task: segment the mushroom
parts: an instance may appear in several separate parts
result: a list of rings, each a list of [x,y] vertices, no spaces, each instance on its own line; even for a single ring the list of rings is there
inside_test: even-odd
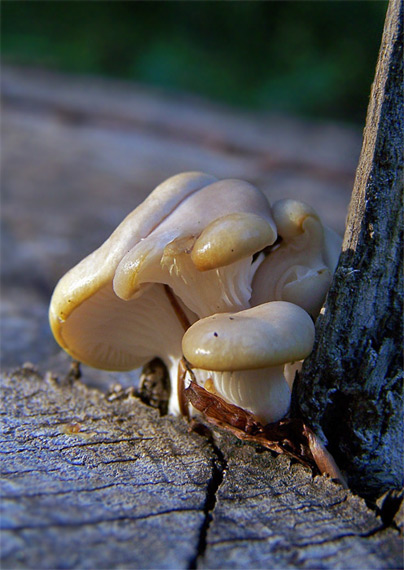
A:
[[[285,416],[289,408],[291,392],[284,375],[285,364],[305,358],[311,352],[314,341],[314,326],[312,320],[306,311],[294,304],[282,301],[274,301],[235,313],[224,313],[213,315],[197,321],[185,332],[182,342],[183,355],[194,369],[194,374],[200,384],[226,401],[252,413],[263,424],[277,421]]]
[[[160,222],[146,237],[133,243],[117,266],[113,282],[114,290],[119,297],[126,300],[136,297],[148,283],[166,283],[190,310],[201,318],[219,312],[239,310],[248,307],[251,294],[251,282],[259,261],[253,262],[253,255],[274,242],[276,238],[276,229],[268,202],[263,194],[246,182],[231,179],[214,182],[205,186],[185,199]]]
[[[163,285],[157,284],[145,290],[140,298],[124,302],[115,295],[111,282],[104,285],[81,302],[73,294],[63,300],[58,289],[55,290],[49,313],[52,331],[59,345],[74,358],[92,367],[105,370],[122,371],[132,370],[143,366],[155,357],[161,358],[167,367],[175,388],[181,354],[181,340],[184,332],[184,328]],[[170,412],[175,413],[179,411],[177,399],[174,395],[170,400]],[[187,310],[187,315],[191,322],[196,318]],[[67,317],[61,318],[62,313],[66,314],[70,311]],[[179,308],[181,306],[180,300],[176,299]]]
[[[275,203],[273,207],[273,215],[281,241],[279,245],[273,248],[262,262],[254,275],[251,305],[258,305],[268,301],[282,300],[292,302],[302,307],[315,319],[318,315],[331,282],[338,259],[342,241],[337,234],[329,228],[324,227],[315,211],[309,206],[296,200],[286,199]]]
[[[217,181],[214,177],[194,171],[174,176],[156,188],[118,227],[104,244],[67,273],[58,283],[53,294],[49,311],[50,324],[56,340],[73,357],[93,367],[109,370],[131,370],[143,365],[156,356],[162,359],[169,368],[172,385],[170,412],[178,412],[176,390],[178,364],[181,358],[181,339],[185,329],[200,316],[226,310],[235,310],[249,306],[252,278],[258,262],[252,263],[253,254],[275,241],[276,231],[269,205],[263,194],[247,183],[235,180]]]

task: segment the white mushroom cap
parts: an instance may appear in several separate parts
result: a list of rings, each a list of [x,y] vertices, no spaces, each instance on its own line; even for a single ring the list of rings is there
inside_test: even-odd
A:
[[[189,196],[209,184],[216,181],[215,177],[199,172],[189,172],[174,176],[161,184],[132,212],[128,215],[105,242],[96,250],[63,276],[57,285],[51,301],[51,309],[58,319],[65,320],[76,306],[94,294],[103,286],[112,282],[118,265],[127,252],[144,239],[180,204]],[[65,303],[68,298],[70,303]]]
[[[279,235],[282,239],[280,245],[267,255],[256,272],[253,283],[253,291],[251,303],[258,305],[267,301],[282,300],[292,302],[299,305],[316,318],[320,310],[327,292],[332,280],[332,274],[336,265],[342,240],[330,228],[324,228],[315,211],[306,204],[294,200],[286,199],[275,203],[273,207],[273,214]]]
[[[182,341],[182,347],[185,358],[196,368],[221,371],[255,369],[281,365],[305,358],[312,350],[314,339],[314,326],[311,318],[303,309],[291,303],[280,301],[268,303],[235,313],[225,313],[213,315],[195,322],[186,332]]]
[[[157,355],[169,366],[175,368],[181,356],[181,340],[184,330],[162,286],[156,285],[145,287],[140,300],[124,301],[117,296],[113,288],[113,279],[118,265],[122,258],[135,244],[144,239],[183,201],[190,195],[216,180],[213,176],[197,172],[191,172],[172,177],[156,188],[118,227],[104,244],[67,273],[57,284],[50,303],[49,318],[52,331],[59,345],[75,358],[93,367],[110,370],[129,370],[141,366]],[[191,323],[196,317],[189,309],[182,307]],[[177,370],[171,377],[176,382]]]
[[[247,306],[251,295],[251,280],[257,264],[252,264],[252,255],[276,240],[276,231],[269,205],[264,195],[251,185],[239,180],[223,180],[205,186],[180,203],[146,238],[136,243],[126,254],[118,265],[114,279],[114,291],[123,299],[130,299],[139,294],[144,284],[155,282],[168,284],[190,309],[199,316],[230,310],[238,310]]]
[[[309,315],[301,308],[293,304],[285,302],[272,302],[236,313],[224,313],[211,316],[195,322],[186,332],[183,338],[182,345],[184,355],[193,367],[198,382],[203,383],[226,400],[253,413],[259,420],[265,423],[277,421],[287,413],[290,403],[291,391],[284,374],[285,364],[305,358],[312,349],[314,338],[314,325]]]

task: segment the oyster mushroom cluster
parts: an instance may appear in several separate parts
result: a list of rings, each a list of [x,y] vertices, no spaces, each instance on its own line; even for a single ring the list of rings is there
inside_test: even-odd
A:
[[[172,177],[157,187],[118,227],[104,244],[67,273],[58,283],[52,297],[49,314],[52,331],[59,345],[77,360],[96,368],[118,371],[136,369],[158,356],[167,365],[171,382],[170,413],[184,412],[178,388],[184,356],[200,386],[228,402],[248,411],[264,424],[280,420],[288,411],[295,366],[311,352],[314,340],[314,321],[320,311],[338,259],[341,241],[337,235],[322,224],[314,209],[296,200],[280,200],[271,207],[266,197],[250,183],[235,179],[219,180],[205,173],[189,172]]]

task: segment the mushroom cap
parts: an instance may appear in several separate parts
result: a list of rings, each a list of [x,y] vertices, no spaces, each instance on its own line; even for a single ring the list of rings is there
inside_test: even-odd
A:
[[[92,367],[109,370],[130,370],[138,367],[157,355],[165,361],[168,355],[175,354],[180,357],[183,328],[178,321],[161,285],[147,286],[142,291],[142,299],[126,302],[119,298],[113,288],[113,279],[118,265],[124,256],[135,244],[144,239],[189,196],[203,187],[216,181],[215,177],[199,172],[186,172],[172,177],[161,184],[131,213],[122,222],[101,247],[85,258],[62,277],[54,290],[49,309],[49,322],[56,341],[73,357]],[[189,310],[188,315],[191,322],[196,318]]]
[[[309,217],[319,221],[319,218],[315,210],[305,203],[294,199],[282,199],[274,203],[273,208],[273,214],[279,235],[286,241],[289,242],[304,232],[303,222]]]
[[[205,271],[225,266],[244,258],[259,251],[275,239],[274,228],[262,217],[256,214],[243,212],[229,214],[216,219],[207,226],[196,240],[192,248],[191,257],[196,268],[200,271]]]
[[[164,360],[168,366],[171,358],[181,358],[181,341],[184,329],[178,319],[162,285],[157,284],[145,289],[141,298],[129,301],[124,301],[117,297],[112,288],[112,283],[108,283],[83,301],[75,305],[69,312],[66,319],[60,319],[52,302],[50,307],[49,318],[52,331],[59,345],[74,358],[90,366],[104,370],[125,371],[138,368],[157,356]],[[188,313],[191,323],[195,317]],[[69,305],[69,298],[64,301]]]
[[[322,223],[316,211],[310,206],[302,202],[291,199],[284,199],[276,202],[273,206],[273,215],[277,228],[278,233],[285,243],[297,242],[297,238],[303,234],[307,234],[307,238],[303,242],[303,247],[308,247],[315,252],[317,250],[321,255],[326,265],[331,271],[335,270],[341,250],[342,238],[333,230]]]
[[[182,341],[182,347],[185,358],[196,368],[221,371],[257,369],[278,365],[303,359],[311,352],[314,341],[314,326],[311,318],[303,309],[291,303],[280,301],[266,303],[237,313],[223,313],[210,316],[195,322],[186,332]]]
[[[332,276],[338,257],[338,251],[341,245],[341,239],[332,230],[325,228],[315,211],[305,203],[290,199],[284,199],[275,203],[273,207],[273,214],[281,240],[279,246],[269,253],[263,261],[254,276],[251,302],[254,306],[268,301],[281,300],[292,302],[300,306],[316,318],[320,310],[332,280]]]
[[[96,250],[85,258],[62,277],[55,288],[51,302],[50,311],[52,331],[54,318],[63,322],[77,306],[93,295],[113,279],[118,265],[127,252],[131,250],[136,244],[145,238],[188,197],[203,187],[216,181],[216,177],[200,172],[186,172],[169,178],[161,184],[136,208],[126,217],[106,241]]]
[[[183,261],[188,256],[188,269],[199,272],[217,269],[229,265],[254,254],[274,242],[276,238],[276,228],[267,199],[260,191],[250,184],[241,180],[227,179],[208,184],[187,198],[144,239],[136,243],[126,254],[120,262],[114,278],[114,288],[118,295],[124,299],[129,299],[136,295],[141,288],[142,284],[156,281],[169,284],[181,298],[180,281],[172,278],[183,271],[179,266],[179,258],[183,253]]]

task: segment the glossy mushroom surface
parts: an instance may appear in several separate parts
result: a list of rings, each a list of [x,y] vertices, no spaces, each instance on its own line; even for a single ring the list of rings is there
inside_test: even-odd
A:
[[[131,299],[137,295],[145,284],[152,282],[166,283],[194,313],[201,317],[217,312],[232,311],[248,307],[251,294],[251,283],[257,264],[252,263],[253,255],[274,242],[276,238],[276,229],[267,200],[254,186],[242,181],[229,179],[208,184],[182,202],[145,238],[137,242],[123,257],[116,270],[114,278],[114,291],[123,299]]]
[[[73,357],[91,366],[108,370],[129,370],[142,366],[157,356],[168,366],[171,382],[170,412],[177,413],[180,409],[177,387],[183,350],[205,388],[250,411],[264,422],[275,421],[287,413],[296,363],[308,355],[313,344],[315,319],[328,289],[339,252],[340,241],[309,206],[294,200],[281,200],[272,209],[266,197],[250,183],[235,179],[221,180],[200,172],[189,172],[174,176],[161,184],[121,223],[106,242],[67,273],[56,286],[49,309],[50,324],[56,340]]]
[[[294,304],[280,301],[268,303],[235,313],[224,313],[215,315],[196,321],[185,333],[182,342],[183,355],[194,368],[196,378],[202,382],[208,390],[213,391],[231,403],[248,410],[265,423],[276,421],[286,414],[290,403],[290,389],[284,374],[284,365],[305,358],[311,352],[314,341],[314,326],[312,320],[306,311]]]
[[[251,304],[256,305],[269,301],[282,300],[294,303],[302,307],[315,319],[318,315],[332,280],[332,276],[337,262],[342,241],[331,229],[325,228],[315,211],[309,206],[296,200],[286,199],[275,203],[273,207],[273,214],[280,239],[280,244],[268,254],[259,267],[254,277]]]
[[[128,215],[104,244],[67,273],[56,286],[49,309],[50,326],[60,346],[75,358],[93,367],[109,370],[129,370],[141,366],[156,356],[162,359],[169,368],[172,385],[171,411],[177,411],[176,390],[178,363],[181,357],[181,341],[185,328],[200,316],[223,310],[235,310],[249,305],[252,277],[258,264],[252,262],[252,255],[276,239],[276,230],[266,198],[254,187],[242,181],[229,180],[219,182],[210,175],[194,172],[175,176],[157,187],[144,202]]]

